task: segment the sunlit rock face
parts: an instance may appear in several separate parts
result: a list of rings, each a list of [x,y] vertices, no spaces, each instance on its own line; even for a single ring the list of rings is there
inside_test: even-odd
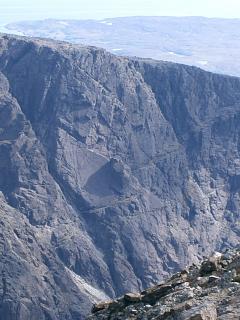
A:
[[[199,259],[213,250],[235,246],[239,241],[240,230],[239,221],[240,158],[239,153],[240,79],[212,74],[193,67],[168,63],[118,57],[100,49],[44,40],[38,40],[2,35],[0,41],[0,224],[0,270],[2,277],[0,284],[0,320],[24,319],[81,319],[88,313],[93,302],[113,298],[126,292],[142,290],[158,282],[171,273]]]

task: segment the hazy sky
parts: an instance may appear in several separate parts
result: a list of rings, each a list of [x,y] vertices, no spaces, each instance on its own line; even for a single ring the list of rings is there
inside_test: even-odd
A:
[[[4,23],[10,21],[28,19],[58,18],[87,19],[91,18],[98,19],[121,16],[144,15],[162,15],[183,16],[188,15],[214,17],[240,18],[240,0],[154,0],[0,0],[0,23]]]

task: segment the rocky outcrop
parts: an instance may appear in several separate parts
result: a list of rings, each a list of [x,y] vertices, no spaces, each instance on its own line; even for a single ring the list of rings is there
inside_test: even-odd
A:
[[[135,294],[130,293],[116,300],[98,304],[93,306],[92,315],[87,319],[110,320],[133,319],[178,320],[212,320],[239,319],[240,309],[240,273],[240,250],[233,251],[229,250],[222,254],[216,253],[200,265],[194,265],[174,275],[164,283]]]
[[[168,63],[116,57],[100,49],[38,39],[31,39],[1,35],[0,40],[0,208],[1,221],[0,264],[0,320],[22,319],[81,319],[90,309],[93,302],[114,298],[128,291],[141,291],[157,283],[172,273],[192,263],[197,263],[202,256],[238,244],[240,232],[239,219],[239,186],[240,166],[239,145],[240,79],[216,75],[191,67]]]

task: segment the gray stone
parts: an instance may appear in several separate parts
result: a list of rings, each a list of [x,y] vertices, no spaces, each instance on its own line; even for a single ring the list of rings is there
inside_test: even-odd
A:
[[[221,278],[217,276],[211,275],[210,277],[209,275],[208,282],[210,283],[215,282],[221,279]]]
[[[142,298],[142,295],[141,294],[133,293],[128,293],[124,295],[124,300],[128,302],[140,302]]]
[[[182,313],[181,318],[183,320],[216,320],[217,318],[217,311],[215,306],[210,304],[206,304],[208,305],[204,305],[194,308],[194,307],[187,311]]]
[[[176,286],[175,281],[180,276],[178,272],[164,283],[166,287],[172,285],[171,291],[167,295],[155,296],[155,300],[150,305],[147,301],[146,297],[157,289],[164,287],[164,284],[147,289],[142,294],[142,299],[140,303],[133,302],[129,305],[123,305],[119,308],[111,309],[111,315],[107,309],[102,315],[104,320],[111,320],[115,319],[122,320],[128,319],[132,309],[134,308],[134,316],[140,320],[150,319],[167,320],[195,320],[238,319],[240,307],[240,285],[236,282],[231,282],[226,276],[231,270],[231,261],[235,261],[235,267],[238,268],[240,262],[237,258],[240,251],[235,249],[231,259],[226,260],[228,268],[217,269],[216,276],[203,277],[199,279],[198,274],[195,272],[195,278],[191,278],[188,283],[184,283],[185,285]],[[206,279],[202,288],[195,285],[203,279]],[[92,315],[87,318],[93,320],[99,319]],[[221,257],[217,263],[221,263],[222,259]],[[197,272],[199,273],[200,271],[200,265]],[[193,269],[196,271],[196,265]],[[192,270],[193,268],[188,269]]]
[[[197,263],[203,254],[207,255],[218,248],[238,245],[240,229],[238,222],[240,209],[239,187],[240,175],[239,139],[240,79],[208,73],[197,68],[150,60],[117,57],[101,49],[39,39],[30,39],[5,35],[0,35],[0,159],[0,270],[0,320],[10,320],[25,316],[33,320],[82,320],[90,311],[93,303],[113,299],[128,292],[141,291],[193,262]],[[161,298],[170,299],[174,287],[166,283],[166,287],[155,288],[148,296],[150,305]],[[199,270],[195,266],[187,277],[191,280]]]

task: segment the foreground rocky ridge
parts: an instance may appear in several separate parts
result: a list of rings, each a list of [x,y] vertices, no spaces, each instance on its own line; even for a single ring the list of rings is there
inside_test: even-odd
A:
[[[140,293],[129,293],[116,300],[98,304],[93,307],[93,314],[87,318],[90,320],[114,320],[116,319],[121,320],[132,319],[145,320],[149,319],[154,320],[224,320],[238,320],[240,316],[240,250],[229,250],[222,254],[217,252],[210,258],[203,261],[201,265],[194,265],[174,275],[164,283],[148,289]]]
[[[1,226],[0,233],[0,320],[82,319],[90,310],[92,303],[122,295],[126,291],[140,291],[160,281],[171,273],[199,260],[213,251],[235,246],[239,243],[240,181],[239,129],[240,111],[240,79],[212,74],[195,68],[168,63],[116,57],[100,49],[38,39],[18,38],[2,35],[0,41],[0,219]]]

